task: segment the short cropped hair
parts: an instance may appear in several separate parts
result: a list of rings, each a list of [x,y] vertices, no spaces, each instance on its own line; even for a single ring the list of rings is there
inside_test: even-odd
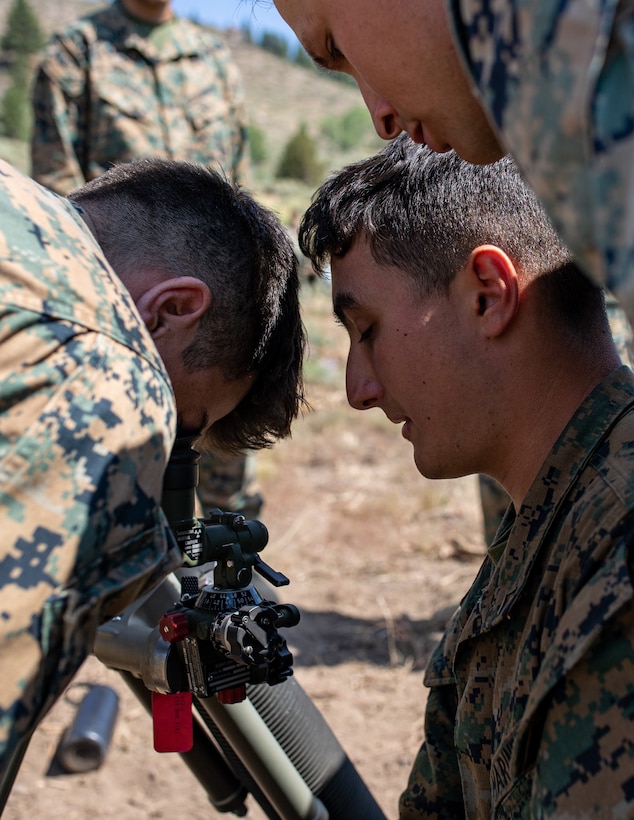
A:
[[[188,372],[217,366],[226,380],[238,380],[249,374],[257,374],[252,388],[236,409],[212,425],[199,447],[229,453],[272,446],[276,439],[290,436],[290,427],[305,402],[302,373],[306,339],[300,315],[298,261],[289,237],[277,217],[219,172],[198,164],[151,158],[118,165],[68,196],[77,204],[90,206],[96,238],[115,272],[134,274],[152,267],[171,276],[191,275],[205,282],[211,292],[211,306],[203,318],[196,338],[183,355],[183,364]]]
[[[456,273],[464,267],[472,251],[482,244],[492,244],[504,250],[527,280],[536,280],[556,312],[574,328],[599,312],[604,316],[603,295],[575,266],[569,250],[562,242],[534,193],[526,184],[510,156],[488,165],[473,165],[462,160],[454,151],[438,154],[402,134],[375,156],[358,161],[331,175],[317,191],[299,226],[300,251],[310,258],[316,271],[323,273],[333,257],[343,257],[361,235],[366,240],[377,264],[394,266],[409,276],[420,297],[446,294]]]

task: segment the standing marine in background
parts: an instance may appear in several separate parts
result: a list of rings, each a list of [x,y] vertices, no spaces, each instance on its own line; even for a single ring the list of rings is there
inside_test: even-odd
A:
[[[39,183],[64,196],[105,172],[113,165],[148,156],[195,162],[221,169],[232,182],[245,184],[249,168],[246,113],[241,74],[226,44],[213,31],[175,15],[170,0],[118,0],[73,22],[63,31],[55,34],[42,54],[33,89],[34,124],[31,147],[32,175]],[[223,460],[207,455],[201,459],[199,497],[204,512],[213,507],[242,512],[249,518],[257,517],[263,502],[259,493],[250,491],[253,478],[252,455],[239,455]]]

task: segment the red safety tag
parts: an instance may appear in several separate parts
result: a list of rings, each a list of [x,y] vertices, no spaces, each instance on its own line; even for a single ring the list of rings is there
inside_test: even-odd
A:
[[[172,694],[163,694],[152,692],[152,708],[154,743],[154,749],[158,752],[186,752],[192,749],[193,740],[192,693],[187,692]]]

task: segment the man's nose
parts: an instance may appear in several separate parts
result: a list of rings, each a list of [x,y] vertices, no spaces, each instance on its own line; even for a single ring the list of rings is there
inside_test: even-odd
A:
[[[346,371],[346,386],[347,400],[351,407],[357,410],[365,410],[379,405],[383,392],[380,384],[373,374],[367,373],[362,373],[349,365]]]
[[[358,81],[359,87],[363,98],[370,113],[377,134],[384,140],[391,140],[398,136],[404,128],[400,123],[397,111],[388,101],[378,95],[362,82]]]

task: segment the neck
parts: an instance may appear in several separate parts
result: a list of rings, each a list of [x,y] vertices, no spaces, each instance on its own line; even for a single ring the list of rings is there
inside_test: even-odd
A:
[[[615,353],[590,363],[586,362],[586,367],[574,361],[562,362],[557,366],[533,375],[533,380],[525,380],[523,395],[515,404],[508,402],[506,409],[506,426],[501,438],[508,444],[504,449],[505,460],[500,461],[495,478],[504,486],[517,512],[543,464],[565,427],[586,397],[602,380],[621,363]]]
[[[148,0],[121,0],[122,5],[126,12],[137,19],[150,23],[161,23],[166,22],[174,16],[170,0],[148,2]]]

